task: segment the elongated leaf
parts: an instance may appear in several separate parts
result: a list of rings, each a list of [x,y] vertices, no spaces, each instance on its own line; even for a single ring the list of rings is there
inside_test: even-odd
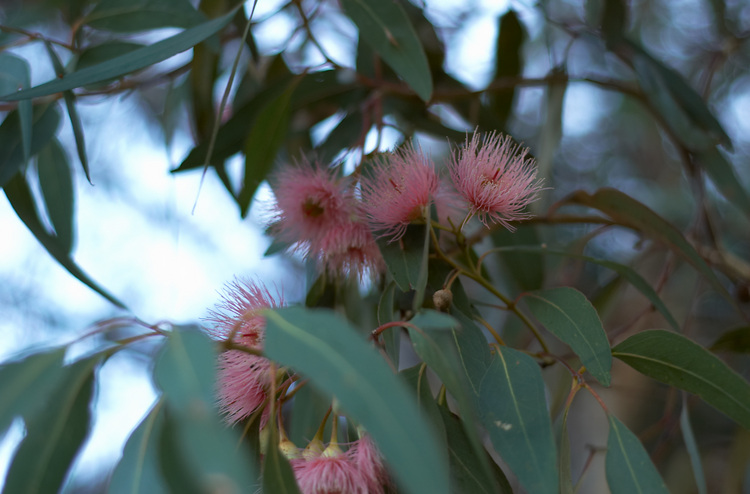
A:
[[[491,233],[492,244],[500,248],[507,247],[506,251],[501,249],[503,263],[510,275],[522,290],[529,291],[542,288],[544,277],[544,261],[541,255],[531,250],[513,249],[514,246],[523,246],[538,245],[542,242],[537,231],[533,225],[521,225],[514,233],[504,228],[497,229]]]
[[[57,370],[62,373],[58,386],[50,400],[51,405],[26,420],[27,435],[21,443],[14,457],[6,478],[4,493],[45,494],[59,491],[69,469],[89,430],[91,416],[90,403],[94,387],[94,369],[100,358],[90,358]]]
[[[15,111],[8,114],[0,127],[0,140],[3,144],[0,148],[0,187],[4,187],[8,182],[21,168],[24,162],[24,155],[22,137],[24,123],[21,121],[20,112]],[[54,136],[60,121],[60,115],[56,104],[36,106],[33,111],[32,122],[31,148],[29,153],[30,157],[36,155],[50,140]]]
[[[555,76],[554,82],[550,82],[546,91],[546,114],[541,132],[539,147],[536,157],[537,161],[538,176],[548,186],[554,186],[554,177],[552,170],[556,153],[563,135],[563,111],[565,96],[568,86],[566,73],[561,69],[556,68],[551,71],[550,76]],[[544,204],[540,201],[530,204],[531,211],[539,211],[544,208]]]
[[[710,348],[711,351],[726,351],[738,353],[750,353],[750,326],[744,326],[727,332],[721,335],[713,344]]]
[[[643,374],[668,384],[695,394],[746,428],[750,428],[750,384],[707,350],[681,335],[663,330],[648,330],[632,336],[613,348],[612,354]]]
[[[50,255],[73,276],[112,303],[121,308],[127,308],[124,304],[95,283],[86,273],[82,271],[72,259],[56,237],[48,233],[41,221],[29,187],[24,177],[19,173],[5,186],[4,191],[15,212]]]
[[[53,227],[55,235],[60,245],[69,255],[72,250],[74,243],[74,194],[73,181],[66,154],[57,139],[52,139],[48,144],[39,154],[37,160],[37,169],[42,196],[48,216]]]
[[[430,101],[433,88],[430,70],[424,49],[406,13],[396,1],[366,0],[342,0],[341,4],[347,14],[357,26],[361,36],[382,58],[417,94],[424,101]]]
[[[712,285],[717,291],[730,300],[733,300],[711,269],[693,247],[677,229],[645,205],[618,190],[609,188],[603,188],[591,195],[583,191],[574,192],[566,201],[570,202],[585,205],[602,211],[620,224],[634,229],[662,242],[696,268]]]
[[[190,48],[213,35],[225,27],[231,20],[237,9],[235,8],[224,16],[211,20],[186,30],[174,36],[139,49],[72,73],[61,79],[57,79],[26,90],[11,94],[0,96],[0,100],[11,101],[34,98],[68,90],[122,76],[144,68],[167,59]]]
[[[271,427],[270,431],[268,444],[264,457],[262,471],[262,486],[263,492],[269,493],[288,494],[299,494],[300,492],[293,471],[289,462],[285,456],[281,453],[278,447],[279,439],[279,435],[276,427]]]
[[[103,0],[98,2],[92,11],[84,18],[84,23],[92,28],[116,32],[135,32],[166,27],[191,27],[205,20],[205,19],[188,0]]]
[[[63,95],[65,103],[69,116],[79,157],[85,174],[88,181],[91,182],[82,124],[75,104],[75,96],[72,91],[64,91]],[[45,46],[58,78],[64,78],[65,74],[64,68],[51,43],[45,40]]]
[[[570,409],[569,405],[564,409],[561,427],[561,433],[558,471],[560,486],[560,494],[574,494],[575,491],[572,480],[570,442],[567,424],[568,416]]]
[[[30,70],[28,62],[24,59],[7,52],[4,52],[0,54],[0,94],[5,94],[31,87],[30,76]],[[25,163],[31,158],[31,147],[33,116],[33,111],[31,102],[20,102],[18,106],[18,114],[20,118],[21,141],[22,157]]]
[[[705,152],[699,153],[696,157],[697,161],[706,171],[717,188],[726,199],[730,203],[737,207],[743,213],[750,218],[750,197],[741,184],[731,164],[727,161],[719,150],[715,147]]]
[[[248,211],[251,202],[257,188],[266,177],[272,167],[278,151],[287,134],[291,109],[290,104],[292,95],[300,80],[298,77],[277,99],[270,102],[260,111],[247,137],[244,148],[245,154],[245,171],[242,189],[239,195],[239,204],[241,215],[244,219]]]
[[[531,357],[507,347],[500,346],[479,388],[479,402],[482,421],[494,447],[528,492],[558,494],[558,482],[556,450],[545,398],[544,385],[539,367]]]
[[[691,426],[687,402],[687,394],[682,392],[682,407],[680,415],[680,427],[682,434],[691,463],[693,474],[699,494],[707,494],[706,480],[702,464],[700,452]]]
[[[164,401],[160,399],[130,436],[124,448],[123,455],[116,467],[109,484],[107,492],[111,494],[138,494],[144,492],[158,494],[167,492],[165,484],[159,473],[158,466],[158,443],[164,418],[163,411]]]
[[[354,111],[344,117],[329,134],[325,140],[320,145],[317,150],[320,161],[325,162],[331,162],[342,150],[354,147],[360,140],[364,131],[364,119],[361,111]]]
[[[379,302],[377,311],[378,323],[381,325],[394,320],[394,299],[395,291],[397,286],[395,281],[391,281],[387,286],[381,295]],[[388,355],[398,370],[400,352],[400,348],[401,332],[397,327],[384,332],[381,336],[385,349],[386,354]]]
[[[534,315],[547,329],[564,342],[580,357],[583,364],[592,375],[604,386],[609,386],[611,379],[612,358],[608,339],[598,315],[595,309],[584,295],[573,288],[567,287],[562,287],[534,292],[525,295],[524,299]]]
[[[610,413],[609,418],[610,427],[605,464],[607,482],[612,494],[669,494],[661,477],[637,437],[618,419]]]
[[[61,375],[61,370],[65,353],[65,348],[58,348],[52,350],[33,354],[19,360],[3,364],[0,368],[0,434],[2,434],[16,416],[21,416],[27,419],[37,412],[50,404],[50,392],[55,388]],[[35,390],[31,394],[28,390]]]
[[[167,414],[171,429],[162,431],[162,438],[173,433],[174,443],[180,452],[180,459],[195,478],[198,486],[205,491],[217,488],[217,481],[221,479],[221,487],[236,492],[251,492],[257,480],[257,473],[244,447],[237,447],[239,438],[235,431],[228,429],[219,417],[215,405],[215,373],[217,358],[215,344],[204,334],[194,328],[187,327],[176,329],[172,332],[156,362],[154,373],[156,382],[164,394]]]
[[[131,52],[143,48],[143,44],[119,41],[115,40],[94,46],[87,47],[80,52],[75,63],[76,70],[80,70],[89,67],[94,66],[114,58]]]
[[[384,259],[389,272],[400,289],[405,292],[418,288],[422,269],[427,263],[428,259],[425,253],[425,244],[429,245],[429,231],[425,225],[410,225],[401,240],[391,242],[386,238],[377,238],[377,244]]]
[[[498,19],[498,34],[495,47],[495,68],[493,80],[490,85],[499,78],[512,77],[517,77],[522,74],[523,64],[522,46],[526,36],[523,26],[519,21],[518,16],[514,10],[510,10]],[[506,129],[506,123],[511,112],[515,94],[515,88],[511,87],[510,89],[491,93],[488,106],[497,120],[499,129]]]
[[[357,331],[331,311],[287,308],[266,312],[267,320],[265,351],[268,357],[284,365],[290,366],[307,376],[321,389],[337,397],[346,413],[365,427],[379,446],[392,468],[397,479],[407,493],[427,492],[448,494],[447,461],[438,447],[438,442],[422,418],[417,406],[404,384],[400,382],[374,350],[357,335]]]

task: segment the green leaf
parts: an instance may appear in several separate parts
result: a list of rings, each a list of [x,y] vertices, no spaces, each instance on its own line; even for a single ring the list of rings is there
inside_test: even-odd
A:
[[[636,436],[620,421],[615,416],[610,414],[609,419],[610,427],[605,464],[607,482],[612,494],[661,494],[669,494],[660,475],[651,461],[648,454]]]
[[[582,363],[591,374],[604,386],[609,386],[611,381],[611,374],[612,358],[608,339],[596,310],[582,293],[570,287],[561,287],[547,290],[541,290],[524,295],[524,299],[535,317],[552,333],[568,345],[581,359]]]
[[[518,285],[524,292],[541,288],[544,278],[544,261],[541,255],[533,251],[510,249],[500,251],[504,265]],[[492,232],[491,237],[493,244],[499,247],[506,246],[510,247],[517,246],[539,245],[541,241],[538,233],[533,225],[521,225],[514,233],[504,228],[499,228]]]
[[[604,5],[601,22],[601,29],[608,46],[612,46],[622,40],[623,35],[626,25],[628,12],[623,0],[604,0]]]
[[[66,153],[56,139],[52,139],[39,154],[37,160],[37,170],[42,196],[47,213],[55,232],[55,236],[63,250],[68,254],[72,251],[74,243],[74,194],[73,181]]]
[[[28,62],[24,59],[16,56],[10,53],[5,52],[0,54],[0,94],[4,94],[31,87],[30,70]],[[33,111],[31,102],[24,101],[18,103],[18,114],[20,118],[20,124],[23,162],[27,162],[31,156],[32,122],[33,124]]]
[[[721,335],[713,344],[709,349],[714,352],[721,351],[727,351],[737,353],[750,353],[750,326],[744,326],[729,331]]]
[[[162,430],[162,439],[166,436],[174,441],[171,445],[180,451],[178,462],[182,462],[195,478],[197,488],[210,491],[221,487],[232,492],[251,492],[257,480],[257,475],[246,449],[238,446],[239,437],[234,430],[228,429],[218,415],[215,405],[215,391],[217,358],[216,345],[209,337],[193,327],[173,329],[156,361],[154,372],[155,381],[164,394],[169,427]]]
[[[319,391],[312,383],[308,383],[295,393],[290,416],[290,423],[288,423],[288,436],[291,441],[298,445],[306,445],[314,436],[328,410],[331,405],[331,399]],[[324,437],[330,437],[331,421],[329,420],[326,425],[324,433]]]
[[[612,354],[643,374],[665,383],[695,394],[746,428],[750,428],[750,384],[707,350],[681,335],[663,330],[648,330],[632,336],[613,348]]]
[[[4,187],[4,192],[15,212],[50,255],[73,276],[99,294],[118,307],[126,309],[125,305],[98,285],[82,271],[69,255],[65,248],[56,237],[47,232],[40,218],[30,189],[23,175],[19,173]]]
[[[523,26],[514,10],[510,10],[498,19],[498,34],[495,49],[495,70],[493,79],[490,85],[499,79],[517,77],[523,73],[523,59],[522,48],[526,35]],[[506,90],[499,91],[495,90],[489,94],[488,108],[494,115],[497,120],[499,129],[504,129],[511,112],[515,94],[515,87],[511,87]]]
[[[291,110],[290,104],[292,95],[301,79],[296,78],[279,97],[269,102],[258,114],[245,142],[245,168],[243,184],[238,201],[242,218],[246,216],[253,197],[259,185],[266,177],[272,167],[278,151],[287,135]]]
[[[558,472],[560,487],[560,494],[574,494],[575,491],[572,480],[571,463],[571,457],[570,442],[567,424],[568,416],[570,409],[570,402],[564,409],[561,426],[560,452]]]
[[[279,435],[276,427],[270,427],[270,432],[268,444],[266,452],[264,456],[262,471],[262,491],[266,493],[291,494],[299,494],[300,492],[294,473],[288,460],[281,452],[278,447],[279,441]]]
[[[158,445],[164,419],[163,409],[164,401],[159,399],[137,428],[131,434],[124,448],[123,454],[115,469],[109,484],[107,492],[111,494],[138,494],[144,492],[155,494],[166,493],[166,487],[158,469]]]
[[[111,59],[105,62],[79,70],[67,75],[61,79],[56,79],[32,88],[11,94],[0,96],[0,100],[13,101],[40,97],[115,78],[131,73],[167,59],[190,48],[213,35],[225,27],[232,19],[237,9],[237,7],[224,16],[211,20],[186,30],[174,36],[139,49]]]
[[[507,347],[499,347],[479,387],[479,402],[482,422],[494,447],[528,492],[558,494],[558,478],[555,445],[545,399],[544,384],[539,366],[531,357]]]
[[[76,70],[79,70],[100,64],[116,57],[126,54],[144,47],[143,44],[114,40],[94,46],[90,46],[85,48],[79,53],[75,63]]]
[[[453,317],[451,315],[434,310],[424,309],[413,318],[409,322],[423,330],[428,331],[455,329],[459,327],[458,321]]]
[[[429,65],[422,45],[406,13],[396,1],[366,0],[342,0],[341,4],[347,14],[358,27],[360,35],[405,82],[426,102],[431,98],[433,87]]]
[[[705,170],[721,194],[726,198],[729,203],[734,205],[750,219],[750,197],[741,184],[732,166],[718,149],[714,147],[709,150],[696,154],[696,160]]]
[[[84,136],[82,124],[75,105],[75,96],[72,91],[64,91],[63,94],[64,99],[71,123],[77,150],[86,177],[90,184],[91,182],[90,174],[86,152]],[[45,40],[45,46],[58,78],[62,78],[66,75],[64,68],[51,43]]]
[[[394,299],[395,291],[397,286],[395,281],[391,281],[386,287],[380,298],[377,310],[377,319],[379,325],[394,321]],[[382,333],[381,337],[386,353],[397,368],[399,363],[401,332],[398,328],[391,328]]]
[[[180,27],[185,28],[192,27],[206,19],[198,12],[188,0],[100,0],[82,22],[92,28],[116,32],[135,32],[168,27]]]
[[[49,394],[56,386],[61,376],[61,370],[66,349],[62,347],[30,355],[22,359],[3,364],[0,368],[0,434],[7,429],[13,419],[18,415],[28,419],[41,409],[50,405]],[[29,394],[30,389],[35,391]]]
[[[696,268],[712,285],[716,290],[729,300],[733,300],[711,269],[695,249],[675,227],[642,203],[615,189],[603,188],[591,195],[583,191],[578,191],[569,196],[568,202],[580,204],[600,210],[609,216],[619,224],[641,232],[665,244],[676,253]]]
[[[101,359],[95,357],[79,361],[56,371],[62,373],[59,384],[50,398],[50,406],[29,417],[26,421],[27,434],[16,452],[6,478],[3,493],[45,494],[59,491],[74,460],[88,433],[91,416],[90,403],[94,389],[94,369]]]
[[[344,117],[329,134],[317,149],[318,156],[320,161],[326,163],[330,162],[338,155],[341,150],[350,148],[356,146],[362,137],[364,130],[364,118],[362,112],[355,110]]]
[[[422,270],[427,265],[428,257],[425,253],[425,244],[429,249],[429,229],[424,225],[413,225],[408,226],[405,234],[400,240],[390,242],[388,238],[377,238],[377,244],[384,259],[389,273],[400,289],[405,292],[419,287]]]
[[[24,123],[19,111],[13,111],[8,114],[0,127],[0,140],[3,144],[0,148],[0,188],[4,187],[8,182],[21,168],[25,161],[24,156],[22,137]],[[29,156],[34,156],[45,146],[55,134],[60,120],[60,114],[55,104],[35,106],[33,110],[32,123],[31,146]]]
[[[266,312],[267,320],[265,351],[267,356],[283,365],[292,367],[308,377],[322,390],[337,397],[346,413],[366,428],[382,451],[401,486],[408,492],[448,493],[447,462],[438,446],[438,441],[424,422],[417,406],[404,384],[399,381],[379,355],[357,335],[357,331],[331,311],[296,308],[286,308]]]
[[[546,113],[539,141],[539,147],[536,156],[538,175],[545,185],[552,186],[554,177],[552,170],[556,153],[563,135],[563,112],[565,95],[568,87],[567,76],[563,69],[553,68],[549,75],[550,77],[554,76],[554,80],[549,83],[546,90]],[[540,210],[544,207],[541,202],[535,202],[530,207],[532,211]]]
[[[461,419],[452,413],[445,407],[440,406],[439,409],[446,432],[453,489],[454,493],[482,493],[493,494],[497,493],[512,494],[512,489],[502,470],[493,463],[494,476],[488,479],[485,473],[480,467],[481,463],[466,433],[466,428]],[[488,455],[482,450],[485,457]]]
[[[699,494],[707,494],[706,480],[701,460],[700,452],[691,426],[687,401],[687,394],[682,392],[682,406],[680,416],[680,428],[690,460],[697,489]]]

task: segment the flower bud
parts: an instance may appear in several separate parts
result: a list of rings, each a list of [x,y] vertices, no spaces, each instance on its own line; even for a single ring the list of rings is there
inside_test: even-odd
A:
[[[453,296],[450,290],[441,289],[434,292],[433,297],[433,302],[436,309],[443,312],[448,312],[453,300]]]
[[[302,458],[299,449],[293,442],[288,439],[283,439],[279,444],[279,449],[284,456],[289,460]]]

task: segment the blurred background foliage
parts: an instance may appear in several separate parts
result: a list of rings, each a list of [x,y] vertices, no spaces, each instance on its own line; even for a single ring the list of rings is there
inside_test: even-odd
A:
[[[103,190],[97,201],[133,200],[126,173],[128,144],[113,144],[129,135],[127,126],[140,127],[167,150],[168,163],[157,171],[197,185],[205,167],[207,189],[221,183],[226,201],[210,212],[220,216],[248,217],[254,198],[269,196],[263,181],[274,166],[309,154],[324,162],[344,162],[350,171],[371,154],[416,138],[440,163],[472,130],[506,132],[532,150],[548,189],[533,209],[537,217],[512,234],[500,230],[474,236],[478,253],[496,245],[543,245],[632,265],[660,293],[685,335],[716,352],[746,378],[750,374],[748,317],[750,298],[750,42],[750,4],[740,0],[498,2],[466,1],[383,2],[377,13],[396,28],[380,30],[356,0],[259,2],[246,37],[242,38],[253,3],[236,10],[228,0],[3,1],[0,7],[0,95],[75,73],[83,74],[82,84],[39,92],[32,100],[0,101],[0,181],[17,216],[64,269],[112,301],[84,314],[92,320],[124,314],[117,306],[127,306],[137,315],[148,293],[144,287],[112,285],[76,263],[92,265],[76,249],[77,199],[92,182]],[[485,266],[493,280],[511,293],[563,285],[576,286],[595,303],[613,345],[636,330],[668,326],[646,299],[610,270],[581,260],[530,252],[489,259]],[[697,492],[693,479],[684,473],[691,463],[679,431],[680,394],[617,366],[615,385],[602,393],[645,444],[673,492]],[[750,434],[697,400],[691,412],[711,492],[738,492],[749,484]],[[35,287],[46,281],[16,274],[4,269],[0,292],[8,332],[31,321],[36,328],[78,324],[67,314],[65,292],[34,298]],[[581,492],[603,492],[601,438],[608,421],[584,398],[575,404],[570,417],[573,477],[586,470]],[[593,193],[604,187],[616,189],[641,202],[678,228],[719,276],[725,297],[683,260],[669,238],[641,223],[632,209],[619,210]],[[503,327],[504,338],[518,348],[527,346],[529,335],[488,308],[487,319]],[[130,102],[128,121],[106,126],[109,113],[95,109],[113,100]],[[548,396],[555,414],[567,393],[558,367],[544,374],[551,388],[563,394]],[[154,201],[133,201],[152,225],[169,225],[173,215],[153,210]],[[156,42],[178,34],[184,28],[186,46],[174,57]],[[204,233],[188,215],[196,186],[179,219],[190,236]],[[120,65],[149,48],[156,58],[144,65]],[[287,259],[284,277],[305,273],[299,259]],[[230,12],[225,21],[198,35],[195,30]],[[112,253],[122,271],[138,260]],[[196,200],[199,210],[215,197],[207,191]],[[97,491],[72,481],[70,492]],[[238,227],[258,229],[257,218]],[[105,479],[110,465],[102,464],[99,479]],[[106,244],[107,230],[93,235]],[[17,241],[3,233],[3,246]],[[251,274],[251,264],[236,269]],[[93,256],[111,254],[86,249]]]

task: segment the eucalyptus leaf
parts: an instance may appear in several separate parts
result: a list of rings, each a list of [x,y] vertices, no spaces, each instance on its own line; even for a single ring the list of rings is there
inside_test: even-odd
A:
[[[93,28],[116,32],[135,32],[167,27],[179,27],[188,28],[200,23],[206,19],[193,6],[188,0],[100,0],[84,19],[84,23]]]
[[[74,207],[75,203],[72,171],[68,162],[67,155],[57,139],[52,139],[40,152],[37,159],[37,170],[42,197],[48,216],[53,227],[55,236],[64,250],[70,255],[73,248],[75,236],[74,223]]]
[[[30,70],[28,62],[24,59],[7,52],[2,52],[0,55],[0,94],[5,94],[31,87]],[[28,162],[31,156],[31,151],[33,115],[33,111],[31,102],[19,102],[17,111],[20,118],[21,141],[22,156],[24,162]]]
[[[635,493],[652,494],[669,494],[668,490],[646,451],[636,436],[615,416],[610,414],[609,419],[610,428],[605,463],[606,478],[612,494],[631,494]]]

